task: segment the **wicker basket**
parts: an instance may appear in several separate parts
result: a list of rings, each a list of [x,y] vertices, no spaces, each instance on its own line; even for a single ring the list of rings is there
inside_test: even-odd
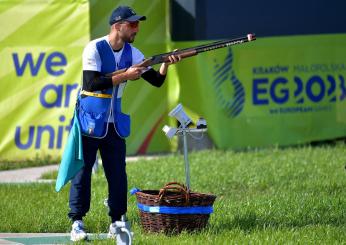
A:
[[[188,192],[185,186],[175,182],[168,183],[164,188],[157,190],[145,190],[136,192],[138,206],[142,206],[154,208],[167,208],[176,207],[181,210],[180,206],[185,210],[195,210],[200,208],[204,209],[212,206],[216,198],[216,195],[193,192]],[[143,229],[148,232],[180,233],[182,230],[193,231],[202,229],[207,225],[210,213],[197,213],[191,212],[177,214],[156,212],[147,212],[140,208],[139,210],[141,222]]]

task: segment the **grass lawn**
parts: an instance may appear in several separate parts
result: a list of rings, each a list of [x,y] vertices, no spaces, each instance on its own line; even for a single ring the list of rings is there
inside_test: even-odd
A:
[[[55,158],[48,155],[47,156],[39,157],[38,155],[32,159],[25,160],[19,161],[8,160],[4,159],[0,159],[0,171],[9,170],[11,170],[23,168],[36,167],[40,166],[57,164],[60,162],[60,158]]]
[[[280,149],[276,148],[243,152],[223,151],[214,150],[189,154],[192,191],[215,193],[217,197],[214,207],[214,212],[211,216],[208,228],[201,232],[189,234],[184,232],[180,235],[168,236],[161,234],[148,234],[141,231],[135,197],[129,195],[128,213],[135,235],[135,244],[227,244],[235,243],[276,244],[288,243],[295,244],[346,244],[346,145],[342,143],[334,146],[306,147]],[[69,184],[59,193],[54,192],[54,184],[1,184],[0,189],[0,232],[69,232],[71,227],[67,217]],[[129,188],[136,187],[142,189],[159,189],[167,182],[174,181],[185,182],[183,155],[173,155],[151,160],[128,164],[127,168],[128,172]],[[99,233],[107,232],[109,224],[106,207],[103,206],[103,201],[106,196],[106,184],[103,172],[93,175],[91,209],[85,219],[88,232]],[[110,241],[99,241],[103,244],[115,244]]]

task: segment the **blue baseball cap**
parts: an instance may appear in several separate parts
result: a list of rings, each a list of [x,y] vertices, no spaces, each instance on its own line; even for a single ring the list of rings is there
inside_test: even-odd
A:
[[[131,8],[128,6],[120,6],[113,10],[109,20],[109,24],[112,25],[117,22],[125,20],[130,22],[146,20],[146,16],[137,15],[135,11]]]

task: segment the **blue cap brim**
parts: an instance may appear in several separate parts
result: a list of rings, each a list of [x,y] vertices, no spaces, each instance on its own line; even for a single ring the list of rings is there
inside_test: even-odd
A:
[[[146,16],[134,15],[132,16],[131,16],[125,19],[124,20],[132,22],[139,21],[141,21],[146,20]]]

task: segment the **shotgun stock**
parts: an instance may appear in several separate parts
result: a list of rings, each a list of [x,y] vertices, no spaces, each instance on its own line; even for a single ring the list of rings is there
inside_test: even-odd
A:
[[[144,59],[142,62],[132,66],[133,67],[147,67],[155,65],[161,63],[169,61],[168,57],[171,55],[181,56],[179,57],[182,59],[189,57],[194,56],[200,53],[209,51],[230,46],[256,40],[255,34],[248,34],[245,36],[233,39],[227,40],[218,41],[194,47],[188,48],[183,49],[171,52],[155,55],[151,57]],[[121,69],[111,73],[107,74],[106,73],[106,77],[111,77],[118,74],[125,72],[128,68],[125,69]]]

